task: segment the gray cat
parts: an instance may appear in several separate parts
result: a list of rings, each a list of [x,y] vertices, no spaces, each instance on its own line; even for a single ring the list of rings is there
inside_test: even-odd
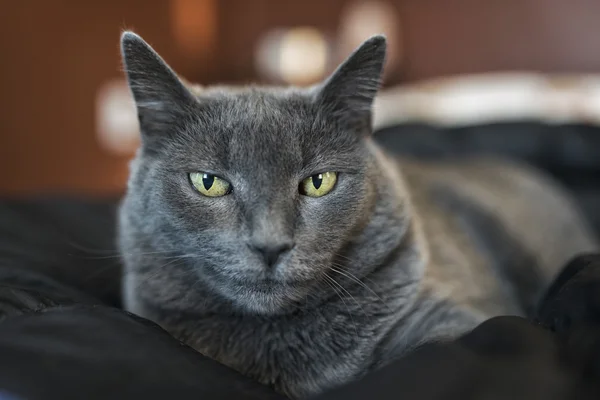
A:
[[[378,89],[385,56],[385,39],[379,35],[366,41],[325,81],[311,88],[202,88],[185,84],[141,38],[127,31],[122,37],[122,51],[130,87],[136,101],[143,143],[132,165],[128,190],[120,214],[120,247],[126,266],[124,289],[126,308],[159,323],[173,335],[199,351],[293,398],[302,398],[362,376],[424,342],[456,337],[489,317],[504,314],[526,315],[557,271],[572,255],[597,249],[596,240],[568,196],[548,178],[526,167],[494,160],[475,160],[443,165],[394,160],[375,144],[371,135],[371,106]]]

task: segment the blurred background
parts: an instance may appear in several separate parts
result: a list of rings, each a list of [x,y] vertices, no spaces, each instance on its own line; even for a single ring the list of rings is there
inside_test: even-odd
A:
[[[551,123],[582,123],[595,127],[600,119],[600,0],[373,0],[86,0],[5,0],[0,3],[0,195],[9,196],[49,193],[65,193],[110,196],[122,193],[127,175],[127,164],[138,143],[137,122],[122,74],[118,43],[122,29],[132,29],[144,37],[183,78],[200,84],[257,82],[306,85],[323,78],[363,40],[373,34],[385,32],[389,40],[390,55],[386,67],[385,90],[376,106],[376,124],[381,127],[418,122],[441,126],[463,126],[492,121],[539,119]]]

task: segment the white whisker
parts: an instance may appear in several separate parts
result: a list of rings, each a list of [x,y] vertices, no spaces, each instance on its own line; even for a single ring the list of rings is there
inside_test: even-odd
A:
[[[338,282],[332,277],[328,276],[337,286],[338,287],[350,297],[361,310],[365,316],[365,317],[369,317],[367,313],[359,301],[357,301],[355,297],[345,288]]]
[[[339,269],[339,266],[334,264],[330,267],[331,271],[343,276],[353,281],[373,294],[383,305],[387,307],[387,305],[383,299],[372,289],[368,286],[361,280],[357,277],[348,271],[343,271]]]
[[[349,316],[354,328],[357,340],[359,338],[358,331],[358,329],[351,312],[350,309],[344,299],[342,295],[338,292],[336,288],[331,282],[336,283],[339,287],[339,284],[332,278],[329,275],[325,274],[326,281],[335,292],[343,303],[347,310]]]

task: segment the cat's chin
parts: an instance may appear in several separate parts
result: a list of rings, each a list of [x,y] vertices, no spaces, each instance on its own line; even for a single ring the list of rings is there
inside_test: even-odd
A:
[[[276,283],[268,282],[270,283],[246,284],[235,284],[230,293],[235,293],[235,296],[227,296],[241,309],[247,312],[259,314],[269,315],[286,313],[297,307],[298,303],[305,299],[309,289],[308,285],[300,284],[290,284]]]

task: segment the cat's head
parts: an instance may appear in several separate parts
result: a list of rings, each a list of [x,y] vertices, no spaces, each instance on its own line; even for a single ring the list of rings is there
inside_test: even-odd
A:
[[[130,182],[121,217],[121,246],[128,269],[143,275],[135,290],[148,290],[146,296],[173,303],[185,298],[192,305],[195,283],[207,287],[240,309],[262,313],[276,313],[304,300],[323,287],[323,276],[348,245],[360,235],[372,217],[377,197],[370,144],[372,103],[379,87],[386,47],[384,36],[376,36],[366,41],[324,82],[309,88],[266,88],[258,87],[193,89],[185,85],[148,44],[135,34],[127,32],[122,35],[122,52],[129,84],[137,106],[143,145],[132,165]]]

